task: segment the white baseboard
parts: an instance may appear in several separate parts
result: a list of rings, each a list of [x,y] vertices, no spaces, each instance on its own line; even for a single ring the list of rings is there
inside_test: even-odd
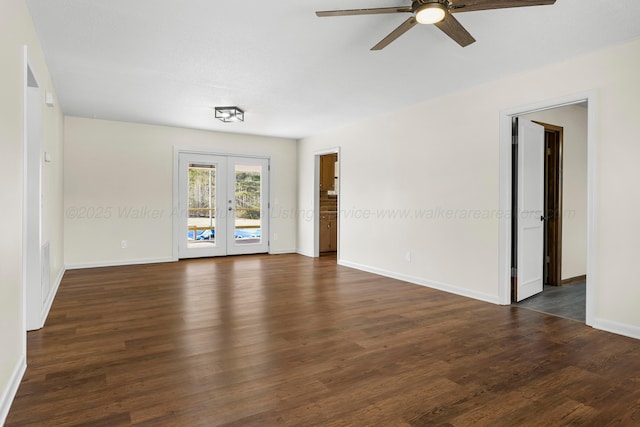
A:
[[[309,257],[314,257],[316,256],[312,253],[314,252],[309,252],[300,250],[296,250],[295,253],[297,253],[297,254]]]
[[[465,297],[467,297],[495,304],[499,304],[499,296],[482,293],[443,283],[427,280],[421,278],[394,272],[360,264],[340,259],[337,264],[345,266],[391,278],[443,291]]]
[[[26,357],[24,354],[20,359],[15,367],[7,385],[0,396],[0,426],[4,424],[22,379],[26,370]]]
[[[41,314],[40,324],[38,329],[43,327],[45,323],[58,290],[64,275],[67,270],[63,267],[60,271],[54,283],[53,289],[51,291],[47,300],[44,304],[42,309]]]
[[[356,263],[340,259],[337,264],[348,267],[411,283],[475,299],[495,304],[500,304],[499,297],[487,294],[472,291],[447,284],[423,279]],[[599,318],[595,318],[591,326],[596,329],[601,330],[636,339],[640,339],[640,327]]]
[[[595,318],[591,326],[597,329],[637,339],[640,339],[640,327],[621,323],[613,321],[600,318]]]
[[[119,266],[131,265],[148,264],[157,263],[174,262],[179,261],[171,256],[166,258],[146,259],[125,260],[117,261],[111,261],[91,263],[79,264],[68,264],[65,266],[67,270],[90,268],[104,267]]]
[[[274,255],[287,254],[296,253],[296,250],[294,249],[281,249],[279,250],[271,250],[270,249],[269,254]]]

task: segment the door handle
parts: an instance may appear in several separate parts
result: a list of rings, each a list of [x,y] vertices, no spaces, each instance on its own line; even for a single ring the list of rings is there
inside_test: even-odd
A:
[[[542,221],[548,220],[552,217],[548,216],[541,216],[540,219]]]

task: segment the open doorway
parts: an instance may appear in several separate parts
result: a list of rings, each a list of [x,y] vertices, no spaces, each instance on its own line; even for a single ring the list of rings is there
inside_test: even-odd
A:
[[[596,155],[598,143],[596,130],[598,121],[597,108],[592,107],[597,104],[597,93],[590,91],[506,109],[500,112],[500,152],[499,205],[501,214],[499,218],[499,302],[508,305],[512,303],[511,293],[513,272],[512,265],[512,248],[515,238],[512,227],[513,208],[512,203],[513,173],[512,166],[513,126],[512,119],[531,113],[542,112],[560,107],[580,104],[587,109],[586,176],[583,180],[587,185],[586,216],[586,246],[586,294],[585,323],[592,326],[596,320],[596,296],[598,292],[597,269],[597,242],[596,205],[597,176],[596,172],[598,160]],[[566,238],[563,242],[563,254],[570,252],[566,247],[567,243]],[[566,195],[566,156],[565,159],[565,175],[564,186]],[[552,124],[554,120],[541,120]],[[563,269],[563,274],[572,274]],[[562,228],[566,230],[566,219]],[[567,206],[565,204],[564,209],[566,217]],[[566,266],[566,258],[562,263]]]
[[[316,154],[317,162],[316,175],[317,179],[316,192],[316,205],[317,209],[316,222],[317,235],[316,242],[316,255],[320,256],[337,257],[339,237],[338,239],[339,203],[339,181],[340,171],[339,153],[333,150],[329,152]]]
[[[518,120],[530,121],[543,129],[543,168],[540,172],[543,184],[543,212],[540,218],[542,228],[541,279],[540,293],[524,298],[517,298],[519,266],[514,262],[515,274],[512,283],[513,302],[518,301],[519,306],[584,322],[586,318],[587,240],[587,168],[588,104],[583,102],[548,109],[518,116]],[[514,242],[512,248],[516,254],[520,249],[518,230],[514,227]],[[514,192],[518,186],[517,182],[523,174],[517,171],[518,165],[514,163]],[[526,269],[528,261],[515,257],[518,262],[523,262]],[[514,215],[514,223],[523,220]],[[513,201],[522,200],[514,195]],[[514,211],[521,212],[514,204]]]

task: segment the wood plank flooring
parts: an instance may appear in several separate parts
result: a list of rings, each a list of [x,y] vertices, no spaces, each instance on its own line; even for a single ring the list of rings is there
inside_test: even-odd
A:
[[[28,368],[6,422],[6,426],[281,426],[479,426],[640,425],[640,341],[591,329],[581,323],[512,306],[497,306],[339,266],[331,256],[314,259],[296,255],[261,255],[184,261],[174,263],[75,270],[66,273],[44,330],[28,333]]]

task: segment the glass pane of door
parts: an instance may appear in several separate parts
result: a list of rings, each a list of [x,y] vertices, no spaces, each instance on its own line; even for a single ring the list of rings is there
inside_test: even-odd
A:
[[[262,165],[246,165],[236,164],[234,169],[235,173],[235,187],[234,191],[235,195],[234,239],[237,244],[259,244],[262,240],[261,230],[262,218],[261,192],[262,170]]]
[[[195,248],[212,245],[216,245],[216,165],[203,165],[194,163],[190,163],[188,169],[188,204],[187,227],[187,242],[189,248]]]

